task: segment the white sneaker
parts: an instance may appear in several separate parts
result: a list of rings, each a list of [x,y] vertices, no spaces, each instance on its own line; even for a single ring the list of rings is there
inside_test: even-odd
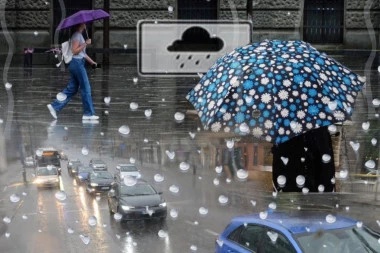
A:
[[[48,108],[50,113],[54,119],[57,119],[57,115],[55,110],[52,106],[51,104],[47,104],[47,108]]]
[[[93,115],[89,116],[83,115],[82,120],[98,120],[99,118],[99,116]]]

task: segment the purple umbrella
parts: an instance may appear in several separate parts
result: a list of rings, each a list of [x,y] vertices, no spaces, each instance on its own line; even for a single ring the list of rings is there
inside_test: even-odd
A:
[[[107,12],[104,11],[99,9],[100,10],[83,10],[76,13],[68,17],[61,21],[56,30],[60,30],[74,26],[78,24],[85,23],[97,20],[106,18],[110,16]]]

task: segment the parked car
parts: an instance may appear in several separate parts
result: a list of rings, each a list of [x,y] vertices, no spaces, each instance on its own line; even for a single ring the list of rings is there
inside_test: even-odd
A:
[[[167,215],[167,205],[163,197],[161,192],[159,192],[152,186],[148,183],[144,181],[138,180],[136,184],[132,186],[127,186],[123,183],[119,182],[115,182],[108,194],[108,204],[109,210],[111,214],[116,213],[120,213],[123,220],[150,219],[155,218],[165,219]]]
[[[275,213],[269,213],[266,218],[260,218],[259,214],[250,215],[233,218],[231,222],[222,233],[218,236],[215,246],[215,253],[222,253],[233,252],[238,253],[259,252],[268,253],[278,252],[285,253],[307,253],[311,252],[320,253],[324,252],[335,253],[380,252],[379,233],[375,232],[364,226],[356,220],[342,216],[336,216],[319,213],[304,213],[299,212],[295,214]]]
[[[93,173],[93,168],[92,168],[88,166],[83,166],[83,165],[78,167],[78,170],[76,175],[75,178],[77,182],[77,183],[81,183],[87,180],[88,176],[92,171]]]
[[[39,187],[55,187],[59,188],[60,184],[59,173],[57,168],[53,166],[48,166],[46,167],[37,167],[36,170],[36,176],[34,180],[34,183]]]
[[[90,173],[87,180],[86,181],[86,188],[87,192],[91,194],[98,193],[107,192],[110,190],[112,185],[114,181],[113,177],[111,173],[107,171],[95,171]]]
[[[26,157],[24,161],[24,164],[26,168],[34,168],[35,164],[34,160],[32,156],[28,156],[30,157]]]
[[[77,159],[73,160],[69,160],[67,167],[68,171],[68,174],[71,176],[75,176],[77,174],[78,168],[78,167],[82,165],[81,161]]]
[[[142,178],[141,177],[141,174],[139,169],[133,164],[118,164],[116,168],[117,172],[115,174],[115,179],[119,181],[120,181],[126,176],[130,176],[135,177],[138,179]]]
[[[95,170],[98,170],[107,171],[107,169],[108,169],[106,164],[103,160],[99,159],[91,159],[89,165],[91,167]]]

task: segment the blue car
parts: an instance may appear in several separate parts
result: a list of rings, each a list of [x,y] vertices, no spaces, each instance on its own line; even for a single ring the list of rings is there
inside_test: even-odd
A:
[[[81,183],[87,180],[90,173],[94,171],[93,170],[91,167],[87,166],[79,166],[78,169],[76,176],[76,179],[77,183]]]
[[[264,214],[257,214],[237,217],[232,219],[231,223],[227,226],[223,233],[219,235],[216,241],[216,253],[306,253],[357,253],[380,252],[380,234],[371,230],[363,225],[362,223],[347,217],[330,215],[318,213],[298,213],[294,214],[274,213],[268,213],[266,218]]]

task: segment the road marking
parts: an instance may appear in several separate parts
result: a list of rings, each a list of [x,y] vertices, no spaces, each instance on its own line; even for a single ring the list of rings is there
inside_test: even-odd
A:
[[[214,236],[218,236],[220,234],[218,233],[217,233],[209,229],[204,229],[204,231]]]

